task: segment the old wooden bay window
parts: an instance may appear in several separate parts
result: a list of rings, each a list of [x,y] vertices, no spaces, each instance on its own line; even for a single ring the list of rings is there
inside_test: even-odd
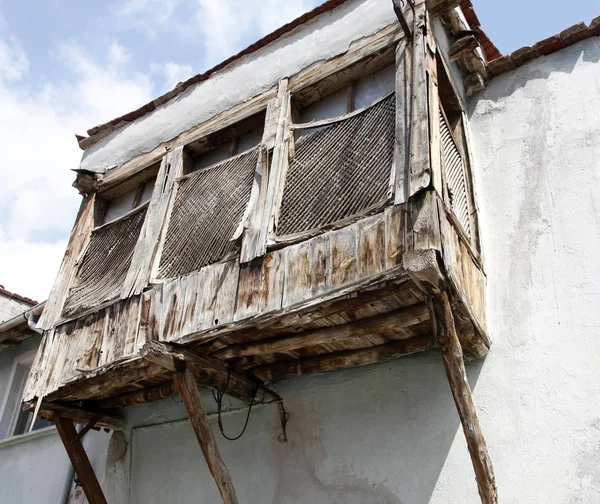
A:
[[[75,283],[71,288],[63,309],[63,316],[69,318],[118,299],[132,259],[134,250],[142,228],[155,182],[154,173],[158,167],[154,167],[148,171],[149,178],[138,183],[132,189],[125,186],[112,191],[115,196],[110,199],[97,198],[95,212],[95,220],[99,224],[91,233],[90,239],[80,263]]]

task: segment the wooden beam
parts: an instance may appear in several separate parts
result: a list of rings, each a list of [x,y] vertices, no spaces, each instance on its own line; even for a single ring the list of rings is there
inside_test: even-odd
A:
[[[249,403],[254,396],[258,384],[236,373],[229,371],[223,362],[216,358],[196,353],[169,343],[152,340],[146,343],[139,353],[143,358],[172,372],[178,372],[186,368],[190,369],[198,383],[203,386],[222,391],[227,387],[227,394]]]
[[[126,358],[86,372],[66,383],[57,390],[44,398],[50,401],[62,400],[66,401],[85,400],[110,396],[112,391],[135,384],[141,381],[154,379],[165,374],[165,369],[149,365],[147,361],[138,357],[132,358]]]
[[[210,471],[217,485],[224,504],[237,504],[238,500],[228,471],[220,454],[206,413],[203,407],[195,379],[191,371],[187,369],[183,371],[174,373],[174,382],[183,402]]]
[[[72,421],[63,417],[56,417],[55,421],[59,434],[75,471],[82,486],[89,504],[108,504],[105,497],[80,439],[77,439],[77,432]]]
[[[480,47],[480,43],[474,35],[467,35],[456,40],[451,46],[449,50],[449,55],[450,61],[455,61],[461,58],[468,56],[475,50]]]
[[[122,430],[124,426],[124,419],[116,415],[111,411],[104,411],[101,418],[97,419],[98,411],[89,411],[56,403],[42,402],[37,415],[51,420],[57,417],[68,419],[79,424],[87,424],[95,419],[95,426],[116,430]],[[33,409],[33,403],[29,406]]]
[[[106,409],[122,407],[127,407],[140,404],[143,404],[160,400],[173,396],[177,393],[173,381],[169,381],[158,386],[137,391],[123,394],[103,400],[95,401],[94,405],[99,408]]]
[[[342,325],[307,331],[289,336],[276,337],[260,341],[230,346],[216,352],[212,355],[221,359],[285,352],[316,345],[335,343],[351,338],[355,339],[363,337],[370,332],[376,332],[384,328],[391,327],[398,330],[398,339],[405,339],[414,335],[409,331],[405,333],[402,329],[416,325],[429,319],[429,314],[426,305],[420,304],[408,308]]]
[[[461,0],[426,0],[426,8],[430,15],[435,17],[440,16],[444,14],[450,10],[455,8],[460,5]]]
[[[466,374],[463,357],[463,352],[456,331],[450,303],[446,292],[441,292],[431,298],[431,315],[434,322],[436,338],[441,348],[446,373],[463,428],[474,469],[482,504],[497,504],[498,500],[494,473],[484,437],[480,426]]]
[[[413,337],[408,339],[357,350],[335,352],[326,355],[306,358],[299,360],[284,361],[269,365],[259,366],[250,370],[251,374],[262,380],[277,380],[303,374],[337,370],[357,366],[371,364],[383,360],[391,360],[407,355],[428,350],[437,347],[431,335]]]

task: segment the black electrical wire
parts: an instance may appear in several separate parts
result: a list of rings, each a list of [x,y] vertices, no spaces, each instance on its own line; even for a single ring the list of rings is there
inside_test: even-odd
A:
[[[222,391],[217,390],[215,394],[215,390],[212,390],[213,397],[217,403],[218,417],[218,426],[221,433],[227,440],[234,441],[240,439],[243,435],[248,425],[250,416],[255,400],[259,387],[257,386],[252,397],[251,401],[243,428],[239,435],[235,437],[230,437],[225,434],[223,425],[222,420],[222,401],[225,394],[229,386],[230,380],[230,371],[228,368],[228,374],[226,383]]]

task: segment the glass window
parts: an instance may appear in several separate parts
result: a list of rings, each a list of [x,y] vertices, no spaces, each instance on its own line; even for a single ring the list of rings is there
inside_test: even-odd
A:
[[[137,187],[118,196],[108,201],[104,216],[102,220],[102,224],[110,222],[126,214],[135,208],[147,202],[151,199],[153,189],[156,180],[152,179],[142,183]]]
[[[28,375],[33,361],[33,354],[27,354],[26,356],[16,359],[13,367],[9,384],[7,388],[0,420],[0,438],[5,438],[25,434],[31,430],[37,430],[52,425],[52,423],[39,417],[34,418],[32,411],[23,411],[22,406],[22,401],[25,384]],[[33,421],[33,428],[30,427]]]
[[[379,99],[395,90],[395,67],[391,65],[373,73],[363,78],[356,81],[354,91],[354,109],[357,110],[369,105]]]

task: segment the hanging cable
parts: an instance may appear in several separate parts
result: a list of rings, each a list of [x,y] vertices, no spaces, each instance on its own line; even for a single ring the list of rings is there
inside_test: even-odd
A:
[[[225,434],[222,419],[222,404],[223,398],[229,386],[231,374],[229,368],[226,382],[222,391],[216,390],[212,390],[213,397],[217,403],[218,421],[218,426],[221,433],[227,440],[234,441],[240,439],[243,435],[248,425],[251,412],[259,387],[257,386],[252,397],[248,410],[245,422],[242,430],[238,436],[234,437],[230,437]]]

